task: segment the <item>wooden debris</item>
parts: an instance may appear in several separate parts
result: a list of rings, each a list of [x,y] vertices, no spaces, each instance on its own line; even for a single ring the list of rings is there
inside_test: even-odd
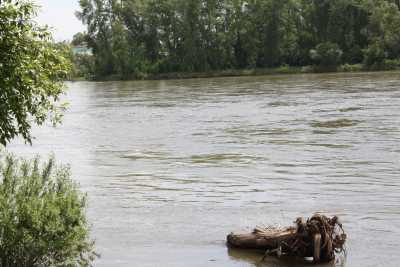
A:
[[[342,226],[336,216],[329,218],[323,215],[316,214],[305,222],[302,218],[298,218],[295,222],[295,227],[288,227],[283,229],[271,228],[261,228],[257,227],[250,233],[232,233],[227,236],[227,244],[231,247],[245,249],[260,249],[265,250],[268,255],[272,254],[279,255],[284,254],[301,257],[313,257],[314,262],[327,262],[335,259],[335,253],[339,253],[344,251],[344,246],[346,239],[346,235],[343,230]]]

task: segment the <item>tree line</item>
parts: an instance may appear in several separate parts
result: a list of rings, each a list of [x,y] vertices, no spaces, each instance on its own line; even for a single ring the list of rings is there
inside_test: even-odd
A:
[[[96,77],[115,75],[122,77],[138,77],[147,73],[190,72],[202,72],[231,69],[268,68],[286,65],[291,66],[306,66],[311,65],[333,67],[342,64],[363,64],[367,66],[380,66],[386,61],[400,59],[400,0],[145,0],[80,0],[81,9],[76,15],[87,27],[87,32],[76,36],[76,39],[85,40],[93,51],[93,61],[87,69]]]

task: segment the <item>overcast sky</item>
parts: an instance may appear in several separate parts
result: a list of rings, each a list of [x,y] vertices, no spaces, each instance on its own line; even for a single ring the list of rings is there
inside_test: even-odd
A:
[[[54,37],[57,41],[70,40],[74,34],[80,31],[84,31],[85,29],[81,23],[75,16],[75,11],[79,10],[79,5],[78,0],[33,0],[41,7],[37,21],[41,24],[46,24],[53,28]]]

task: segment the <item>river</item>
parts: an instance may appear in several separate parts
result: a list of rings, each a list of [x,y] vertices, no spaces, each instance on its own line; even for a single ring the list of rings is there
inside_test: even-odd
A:
[[[391,72],[347,74],[318,74],[156,81],[110,82],[80,82],[68,83],[69,91],[66,99],[71,103],[61,126],[54,128],[47,126],[34,129],[35,140],[32,148],[16,140],[8,149],[20,155],[48,155],[53,151],[59,162],[70,164],[74,179],[78,181],[89,198],[88,216],[92,225],[92,234],[101,257],[95,266],[171,266],[176,267],[199,266],[302,266],[291,262],[269,258],[260,264],[261,255],[253,252],[229,251],[224,244],[226,235],[233,230],[244,230],[257,225],[290,225],[299,216],[311,216],[315,211],[339,215],[348,234],[347,257],[335,265],[342,266],[397,266],[399,262],[400,218],[400,73]]]

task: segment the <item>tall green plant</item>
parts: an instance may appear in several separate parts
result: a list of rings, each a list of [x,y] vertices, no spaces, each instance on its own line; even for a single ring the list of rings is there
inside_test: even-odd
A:
[[[0,160],[0,266],[19,266],[23,267],[48,266],[90,266],[96,255],[93,249],[93,243],[89,238],[89,227],[85,217],[86,197],[80,193],[76,184],[71,180],[69,168],[56,166],[53,157],[42,165],[37,157],[30,161],[18,159],[10,155]]]

